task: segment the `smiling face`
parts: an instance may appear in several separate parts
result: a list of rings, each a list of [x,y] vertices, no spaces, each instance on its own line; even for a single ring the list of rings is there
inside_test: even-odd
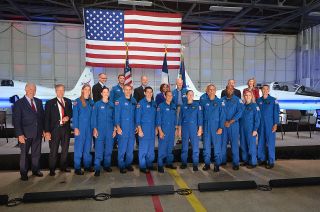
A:
[[[82,89],[83,95],[83,97],[86,99],[88,99],[91,93],[91,87],[90,86],[86,86]]]
[[[210,98],[215,97],[216,93],[216,87],[213,85],[208,85],[206,91],[207,94]]]
[[[187,93],[187,99],[189,103],[193,102],[194,94],[195,93],[191,90],[190,89]]]
[[[123,85],[125,81],[125,77],[123,76],[119,76],[118,79],[119,84]]]
[[[107,79],[107,75],[102,73],[102,74],[99,75],[99,81],[104,84],[106,83]]]
[[[124,88],[124,93],[126,98],[130,98],[132,93],[132,87],[128,85],[125,85]]]
[[[171,91],[167,91],[169,92],[166,92],[165,97],[167,103],[171,103],[171,102],[173,98],[172,92]]]
[[[109,90],[106,88],[104,88],[101,93],[101,95],[103,99],[107,100],[109,96]]]
[[[59,98],[63,98],[65,91],[65,89],[63,85],[59,86],[58,85],[55,89],[57,97]]]
[[[245,93],[244,96],[244,97],[246,104],[248,104],[252,102],[253,96],[252,92],[249,91]]]
[[[153,95],[153,90],[151,88],[147,88],[144,93],[147,100],[151,100],[151,99]]]
[[[33,99],[36,94],[36,85],[32,83],[27,83],[29,84],[26,84],[25,88],[26,96],[30,98],[31,99]]]
[[[268,96],[270,91],[268,86],[263,86],[262,89],[263,96]]]
[[[148,84],[148,80],[147,76],[142,76],[141,79],[141,85],[143,86],[147,86]]]

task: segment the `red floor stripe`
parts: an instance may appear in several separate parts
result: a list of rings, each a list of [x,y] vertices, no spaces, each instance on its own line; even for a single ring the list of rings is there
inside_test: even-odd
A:
[[[163,209],[161,204],[160,199],[158,195],[153,195],[152,198],[153,203],[155,211],[158,212],[163,212]],[[149,186],[153,186],[155,185],[151,174],[149,173],[146,174],[147,181]]]

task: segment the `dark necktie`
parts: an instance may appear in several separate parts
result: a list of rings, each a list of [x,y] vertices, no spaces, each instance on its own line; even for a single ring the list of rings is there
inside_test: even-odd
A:
[[[34,112],[36,112],[36,108],[34,102],[33,98],[32,100],[31,98],[31,107]]]

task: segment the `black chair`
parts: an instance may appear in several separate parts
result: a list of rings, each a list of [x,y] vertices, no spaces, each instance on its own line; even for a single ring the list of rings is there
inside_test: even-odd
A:
[[[299,127],[305,125],[303,126],[307,126],[309,129],[309,134],[311,139],[311,133],[312,129],[311,125],[310,120],[311,115],[309,114],[302,116],[302,114],[300,110],[288,110],[286,111],[287,117],[286,123],[294,123],[296,124],[296,128],[298,139],[299,137]],[[306,117],[306,119],[302,119],[302,117]]]
[[[7,130],[6,119],[6,111],[0,111],[0,127],[1,135],[3,130],[6,138],[7,144],[8,142]]]

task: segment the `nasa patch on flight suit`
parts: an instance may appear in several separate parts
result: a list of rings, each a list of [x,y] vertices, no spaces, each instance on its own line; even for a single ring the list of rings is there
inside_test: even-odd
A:
[[[243,102],[240,98],[239,101],[239,103],[243,104]]]
[[[223,100],[221,104],[223,106],[225,106],[225,102]]]
[[[103,105],[99,108],[104,109],[105,107]]]
[[[166,108],[166,111],[170,111],[170,109],[168,108]]]
[[[199,104],[199,109],[201,112],[202,108]]]
[[[119,105],[119,101],[115,101],[115,104],[116,106]]]
[[[136,108],[140,108],[140,104],[138,103],[136,107]]]
[[[259,111],[260,111],[260,109],[257,105],[256,110]]]

